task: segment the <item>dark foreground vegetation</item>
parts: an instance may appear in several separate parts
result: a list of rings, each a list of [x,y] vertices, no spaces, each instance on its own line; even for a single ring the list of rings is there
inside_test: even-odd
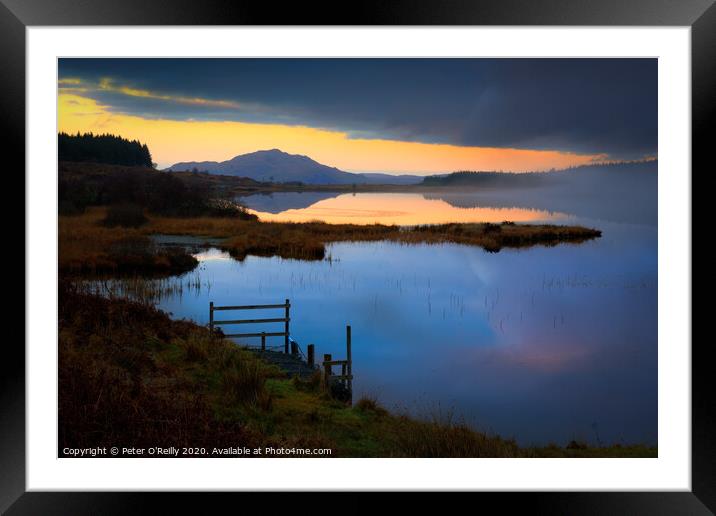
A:
[[[146,447],[155,446],[204,447],[208,456],[215,448],[242,447],[269,447],[328,448],[334,457],[656,457],[657,449],[638,446],[589,447],[580,443],[523,449],[513,441],[473,431],[459,422],[438,416],[422,421],[390,413],[372,399],[359,399],[352,408],[331,398],[322,387],[319,374],[307,381],[290,378],[252,353],[211,335],[207,329],[186,321],[174,321],[160,311],[140,303],[89,295],[64,280],[59,288],[59,453],[64,447],[83,448],[107,446]]]
[[[178,217],[215,216],[256,220],[255,216],[249,214],[239,206],[225,198],[220,197],[211,184],[203,181],[193,181],[189,178],[183,180],[172,174],[158,171],[151,168],[81,163],[59,162],[58,206],[60,215],[76,215],[84,213],[87,208],[95,206],[120,206],[135,205],[152,214]]]

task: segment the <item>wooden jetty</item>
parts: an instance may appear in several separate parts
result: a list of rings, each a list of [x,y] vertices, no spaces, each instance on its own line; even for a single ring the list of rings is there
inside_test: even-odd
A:
[[[290,300],[286,299],[284,303],[278,304],[222,306],[216,306],[211,301],[209,308],[209,325],[211,333],[218,332],[217,326],[229,325],[252,324],[284,323],[284,331],[274,332],[220,333],[226,338],[240,338],[261,337],[261,347],[243,345],[247,348],[255,352],[264,360],[276,365],[290,376],[297,376],[303,379],[310,377],[322,368],[322,382],[333,395],[348,402],[352,402],[352,344],[351,325],[346,325],[346,360],[334,360],[331,354],[324,354],[322,364],[317,364],[315,360],[315,344],[308,344],[305,355],[297,342],[290,335]],[[284,309],[284,317],[277,317],[246,319],[215,319],[215,311],[265,310]],[[279,346],[267,346],[267,337],[283,337],[283,344]],[[341,366],[340,374],[333,374],[333,366]],[[275,350],[283,347],[283,352]]]
[[[318,369],[316,366],[310,366],[302,356],[268,350],[250,349],[261,358],[267,362],[275,365],[285,372],[290,377],[297,376],[302,379],[307,379],[314,375]]]

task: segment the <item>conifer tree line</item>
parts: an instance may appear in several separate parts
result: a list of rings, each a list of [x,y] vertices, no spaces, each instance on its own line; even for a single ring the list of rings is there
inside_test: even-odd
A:
[[[111,134],[78,133],[73,135],[62,132],[58,134],[58,161],[88,162],[129,166],[138,166],[149,167],[153,166],[151,154],[147,146],[136,140],[130,140]]]

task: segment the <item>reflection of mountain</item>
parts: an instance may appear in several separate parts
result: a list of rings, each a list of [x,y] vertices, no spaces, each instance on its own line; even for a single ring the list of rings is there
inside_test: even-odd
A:
[[[502,184],[498,187],[466,189],[466,185],[460,185],[460,189],[445,188],[438,192],[426,193],[425,197],[431,199],[441,199],[456,207],[468,208],[481,207],[519,207],[568,213],[581,217],[623,222],[655,225],[657,221],[657,161],[642,163],[586,167],[568,171],[545,174],[543,182],[530,181],[529,186],[521,185],[510,188]],[[519,184],[521,178],[515,178]]]
[[[545,174],[544,182],[538,183],[532,180],[528,187],[517,178],[519,185],[506,186],[501,184],[511,178],[497,178],[502,182],[499,186],[472,188],[462,185],[458,187],[445,187],[431,191],[421,187],[415,188],[415,194],[430,199],[442,200],[455,207],[462,208],[522,208],[570,214],[581,217],[619,222],[655,225],[657,220],[657,162],[632,165],[601,167],[587,167],[570,171]],[[267,194],[257,194],[236,198],[239,203],[260,212],[278,214],[287,210],[309,208],[320,201],[337,197],[344,194],[337,192],[305,192],[278,192]]]
[[[306,208],[322,200],[336,197],[342,193],[336,192],[276,192],[278,193],[258,194],[240,197],[236,199],[240,204],[254,210],[261,212],[276,214],[292,209],[301,209]]]

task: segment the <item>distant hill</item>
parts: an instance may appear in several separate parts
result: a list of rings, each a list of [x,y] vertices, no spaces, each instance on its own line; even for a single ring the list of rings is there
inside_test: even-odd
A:
[[[343,171],[337,168],[324,165],[306,156],[286,153],[277,149],[273,149],[240,155],[226,161],[181,162],[168,167],[167,171],[177,172],[194,170],[211,174],[250,178],[257,181],[279,183],[328,184],[384,184],[401,185],[418,184],[423,180],[423,176],[411,175],[396,175],[384,173],[351,173]]]
[[[420,185],[430,187],[461,187],[484,188],[501,188],[539,186],[545,184],[546,180],[551,177],[551,172],[510,173],[487,171],[460,171],[440,176],[436,175],[424,177]]]
[[[622,187],[628,187],[630,182],[646,178],[655,179],[658,166],[657,160],[584,165],[546,172],[508,173],[489,171],[461,171],[441,176],[429,176],[424,178],[419,186],[432,187],[455,187],[475,189],[553,187],[562,186],[596,188],[601,189],[617,183]]]
[[[425,176],[411,175],[398,175],[383,173],[361,173],[357,175],[363,176],[368,184],[380,184],[403,185],[409,185],[421,183]]]
[[[454,206],[463,208],[486,207],[522,207],[548,211],[556,211],[589,218],[640,224],[656,225],[658,213],[658,161],[646,161],[609,164],[589,165],[551,172],[523,174],[512,174],[492,172],[466,172],[453,174],[441,179],[429,178],[417,188],[424,190],[426,198],[441,199]]]
[[[306,156],[289,154],[275,149],[239,155],[229,160],[221,162],[212,161],[198,162],[179,162],[165,170],[172,171],[184,171],[191,170],[206,171],[212,174],[246,177],[259,181],[282,183],[299,182],[309,184],[365,184],[367,179],[358,174],[354,174],[321,164]]]

